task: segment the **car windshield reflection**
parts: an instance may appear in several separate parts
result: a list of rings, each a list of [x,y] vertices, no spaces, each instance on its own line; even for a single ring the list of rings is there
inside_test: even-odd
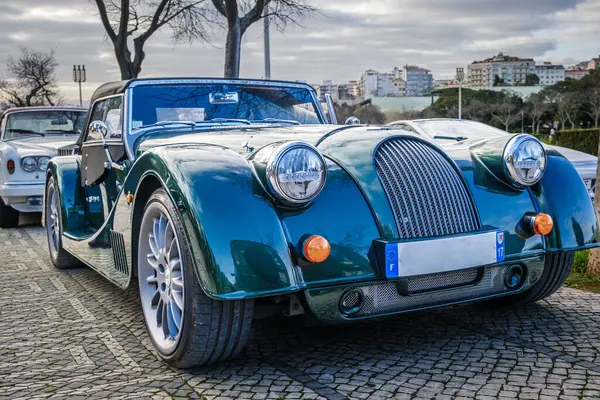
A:
[[[168,85],[149,85],[139,86],[133,89],[132,119],[131,124],[132,131],[150,126],[172,124],[188,124],[193,123],[199,125],[209,124],[232,125],[267,124],[322,124],[317,113],[317,106],[309,89],[285,87],[270,87],[236,84],[170,84]]]

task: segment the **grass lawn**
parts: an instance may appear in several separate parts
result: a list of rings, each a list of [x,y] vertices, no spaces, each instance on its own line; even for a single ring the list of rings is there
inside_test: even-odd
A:
[[[588,251],[581,251],[576,253],[573,268],[565,283],[569,287],[588,291],[596,293],[600,293],[600,276],[593,276],[587,273],[586,270],[588,259]]]

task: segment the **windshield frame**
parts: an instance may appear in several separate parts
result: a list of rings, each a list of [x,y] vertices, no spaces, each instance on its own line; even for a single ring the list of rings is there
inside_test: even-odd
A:
[[[85,130],[87,118],[87,109],[52,107],[28,108],[24,107],[20,109],[7,110],[1,117],[1,123],[0,128],[1,134],[0,141],[7,141],[18,140],[19,138],[32,137],[34,136],[40,138],[48,136],[73,135],[80,135],[80,133],[74,132],[75,133],[57,132],[53,133],[37,132],[29,134],[27,133],[8,138],[6,136],[7,132],[6,131],[7,122],[9,117],[14,114],[42,112],[62,112],[83,113],[83,130]]]
[[[123,113],[124,117],[123,126],[123,140],[128,158],[133,161],[135,157],[133,149],[135,143],[140,136],[144,135],[147,129],[142,129],[132,130],[133,106],[134,96],[133,89],[139,86],[179,85],[216,85],[229,84],[262,87],[272,87],[283,88],[304,89],[308,91],[313,102],[316,114],[321,124],[327,124],[327,119],[323,109],[314,89],[309,84],[297,82],[233,79],[222,79],[182,78],[180,79],[151,79],[135,80],[130,82],[125,90],[125,100],[123,104]]]

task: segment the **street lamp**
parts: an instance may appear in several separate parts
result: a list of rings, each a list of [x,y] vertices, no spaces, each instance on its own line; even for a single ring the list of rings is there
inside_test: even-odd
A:
[[[265,79],[269,80],[271,79],[270,44],[269,18],[269,11],[268,4],[265,4],[264,9],[264,47],[265,69]]]
[[[82,87],[81,83],[86,81],[86,74],[85,65],[73,65],[73,81],[79,84],[79,92],[80,106],[83,106],[82,99]]]
[[[456,70],[456,80],[458,83],[458,120],[462,119],[462,85],[464,78],[464,68],[460,67],[459,66]]]

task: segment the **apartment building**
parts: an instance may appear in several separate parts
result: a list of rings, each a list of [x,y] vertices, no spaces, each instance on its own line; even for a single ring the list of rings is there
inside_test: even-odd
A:
[[[493,87],[495,80],[502,80],[505,84],[512,85],[525,84],[527,75],[536,73],[536,67],[534,59],[530,58],[520,58],[499,53],[495,56],[484,60],[475,61],[468,66],[468,81],[470,86],[479,87]]]
[[[403,79],[405,82],[405,96],[425,96],[429,94],[433,87],[433,77],[430,72],[430,70],[416,66],[406,65],[403,69]]]
[[[587,75],[589,71],[586,67],[578,65],[575,65],[570,67],[566,69],[565,74],[565,79],[573,79],[578,80],[582,79],[585,75]]]
[[[545,62],[536,66],[535,74],[538,76],[540,85],[552,85],[558,82],[565,80],[565,70],[564,66],[560,65],[555,65],[550,62]]]

